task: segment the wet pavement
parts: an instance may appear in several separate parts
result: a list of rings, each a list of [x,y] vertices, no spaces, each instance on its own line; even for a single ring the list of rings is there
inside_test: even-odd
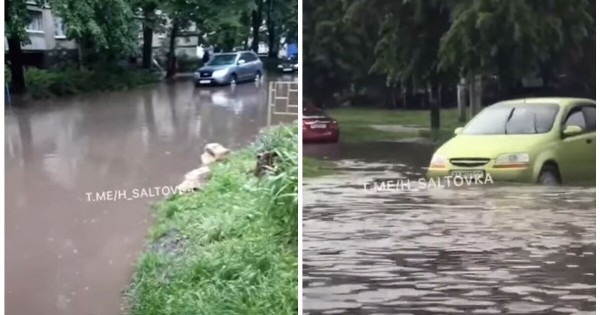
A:
[[[304,152],[314,156],[328,156],[344,171],[333,176],[305,180],[303,190],[303,314],[593,314],[595,307],[595,187],[549,187],[501,184],[452,187],[443,184],[424,188],[414,185],[389,186],[376,190],[372,184],[385,182],[391,179],[414,183],[421,177],[433,151],[432,147],[410,144],[304,145]]]
[[[184,81],[125,92],[101,93],[64,99],[33,102],[21,107],[7,108],[5,118],[6,252],[6,315],[32,314],[96,315],[119,314],[124,307],[122,291],[129,283],[136,257],[140,253],[151,218],[150,204],[168,194],[183,178],[184,173],[200,164],[199,157],[206,142],[217,142],[234,149],[242,147],[253,140],[261,128],[267,124],[267,81],[258,86],[253,83],[229,87],[194,88],[190,82]],[[273,123],[290,120],[290,116],[272,119]],[[280,76],[277,80],[292,80]]]

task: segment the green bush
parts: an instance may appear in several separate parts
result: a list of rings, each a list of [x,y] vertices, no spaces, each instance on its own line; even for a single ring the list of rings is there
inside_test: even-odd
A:
[[[43,98],[65,96],[97,91],[106,91],[130,89],[134,87],[151,83],[158,82],[159,78],[151,72],[145,70],[135,69],[126,69],[119,67],[96,67],[92,69],[85,69],[81,70],[75,67],[68,67],[63,69],[55,69],[49,70],[33,68],[25,70],[25,79],[28,90],[33,98]]]
[[[297,270],[298,266],[297,227],[298,222],[297,207],[297,132],[296,128],[278,127],[267,131],[254,146],[231,155],[229,159],[212,167],[211,179],[201,192],[174,196],[157,205],[155,225],[149,234],[155,239],[139,260],[132,285],[128,293],[130,309],[128,313],[133,315],[210,314],[263,314],[268,315],[295,314],[297,310]],[[257,152],[276,151],[278,155],[275,173],[258,179],[253,174]]]
[[[203,66],[203,60],[200,58],[194,57],[180,56],[177,58],[178,68],[179,66],[178,72],[182,73],[189,72],[193,72],[199,68]]]

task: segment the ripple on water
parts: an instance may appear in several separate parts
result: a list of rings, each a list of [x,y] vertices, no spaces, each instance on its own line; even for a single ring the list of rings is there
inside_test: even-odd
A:
[[[544,187],[530,186],[489,186],[454,188],[418,189],[407,191],[381,191],[365,190],[363,184],[377,179],[398,177],[404,166],[343,161],[342,166],[349,171],[330,177],[305,180],[303,190],[304,208],[303,227],[304,309],[307,314],[437,314],[470,313],[475,314],[582,313],[595,310],[595,188]]]

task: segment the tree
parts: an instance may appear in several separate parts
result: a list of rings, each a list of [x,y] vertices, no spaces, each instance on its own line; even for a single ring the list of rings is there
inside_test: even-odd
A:
[[[137,39],[139,30],[136,18],[129,3],[125,0],[50,0],[49,2],[54,13],[62,17],[67,25],[67,37],[78,41],[80,52],[80,59],[83,64],[95,63],[102,61],[113,61],[133,55],[137,47]]]
[[[479,106],[482,91],[476,88],[482,77],[497,76],[504,98],[512,95],[513,89],[524,76],[541,72],[547,77],[559,68],[560,62],[547,62],[557,58],[552,56],[560,55],[569,58],[579,54],[582,41],[592,32],[594,19],[589,13],[589,2],[585,0],[562,1],[558,0],[539,1],[463,0],[456,3],[452,10],[452,25],[442,38],[440,50],[441,66],[458,72],[467,78],[471,89],[472,110],[476,112]]]
[[[10,63],[11,81],[12,89],[14,93],[23,93],[26,89],[23,65],[23,55],[21,45],[22,42],[28,40],[27,34],[25,28],[29,20],[27,9],[27,6],[24,0],[5,0],[5,34],[7,38],[8,46],[8,58]]]
[[[429,104],[431,105],[431,123],[433,129],[439,129],[440,122],[439,115],[439,108],[440,104],[439,93],[433,93],[439,91],[444,75],[439,71],[437,54],[439,45],[439,39],[449,26],[449,11],[442,1],[433,1],[418,0],[399,2],[380,1],[378,4],[363,0],[354,4],[361,6],[363,11],[368,6],[376,6],[383,17],[379,33],[379,39],[375,47],[376,59],[371,70],[386,75],[388,79],[388,85],[395,89],[399,82],[404,90],[406,85],[411,85],[413,89],[427,90]],[[423,95],[422,102],[426,101]],[[361,10],[359,6],[355,11]]]
[[[269,57],[276,57],[280,47],[279,46],[282,39],[285,36],[287,43],[294,42],[297,37],[297,1],[289,0],[266,0],[266,18],[267,34],[269,53]]]
[[[160,2],[157,0],[137,0],[132,2],[132,7],[135,13],[141,11],[143,40],[142,47],[142,67],[146,69],[150,69],[152,64],[152,46],[153,34],[160,21],[159,17],[156,15],[156,11],[159,7]]]
[[[253,8],[251,17],[252,25],[252,42],[251,49],[257,53],[258,53],[260,38],[260,28],[263,24],[264,20],[263,16],[264,4],[264,0],[255,0],[255,4]]]

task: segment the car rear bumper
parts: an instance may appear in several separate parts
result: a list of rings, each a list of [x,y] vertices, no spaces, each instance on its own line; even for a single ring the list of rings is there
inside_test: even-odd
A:
[[[303,142],[317,142],[321,141],[326,142],[337,142],[339,135],[339,130],[329,129],[325,130],[321,130],[317,132],[305,128],[303,131]]]

